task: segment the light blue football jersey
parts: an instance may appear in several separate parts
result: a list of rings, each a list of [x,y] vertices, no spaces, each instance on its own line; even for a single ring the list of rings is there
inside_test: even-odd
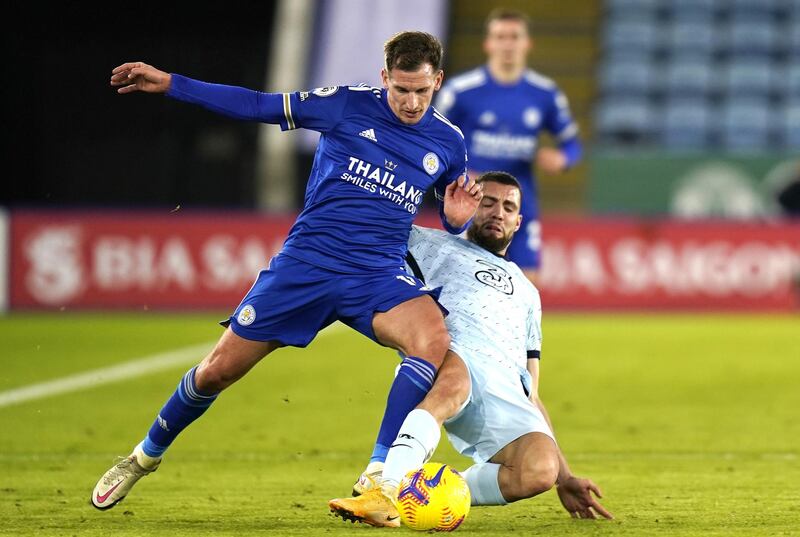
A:
[[[516,378],[525,374],[528,358],[538,358],[541,350],[541,303],[538,292],[517,265],[463,238],[428,228],[413,226],[409,242],[408,270],[430,287],[442,287],[438,300],[450,312],[445,320],[451,339],[451,348],[465,360],[479,360],[508,370]]]

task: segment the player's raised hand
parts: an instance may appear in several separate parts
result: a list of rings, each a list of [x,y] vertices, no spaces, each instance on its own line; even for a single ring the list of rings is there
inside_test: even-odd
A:
[[[444,204],[444,213],[449,223],[455,227],[461,227],[469,221],[473,216],[483,196],[483,189],[481,184],[475,182],[475,180],[462,174],[456,181],[450,183],[445,189]]]
[[[171,75],[145,63],[139,62],[124,63],[112,70],[112,74],[110,82],[111,86],[118,87],[117,93],[124,94],[139,91],[143,91],[149,93],[164,93],[169,90],[171,82]]]
[[[573,476],[558,484],[557,491],[561,503],[573,518],[589,518],[593,519],[597,518],[596,513],[608,519],[614,518],[594,497],[592,493],[599,498],[602,498],[601,490],[590,479],[575,477]]]

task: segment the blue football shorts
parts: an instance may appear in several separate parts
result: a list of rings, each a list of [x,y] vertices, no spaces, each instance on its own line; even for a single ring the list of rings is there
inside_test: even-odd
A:
[[[251,288],[229,319],[221,324],[228,326],[241,338],[258,341],[277,341],[287,346],[306,347],[320,330],[338,320],[377,342],[372,326],[372,320],[375,313],[388,311],[398,304],[423,295],[431,295],[446,316],[447,311],[437,302],[441,288],[431,288],[399,267],[395,270],[378,270],[361,274],[346,274],[333,271],[295,259],[284,254],[279,254],[271,260],[268,269],[262,270]]]

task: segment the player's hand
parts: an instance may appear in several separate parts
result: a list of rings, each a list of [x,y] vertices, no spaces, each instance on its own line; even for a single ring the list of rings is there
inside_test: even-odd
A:
[[[450,225],[457,227],[461,227],[469,221],[473,216],[483,196],[483,191],[482,184],[476,183],[474,179],[462,175],[455,181],[448,184],[445,190],[444,203],[444,213]]]
[[[567,158],[561,150],[550,147],[542,147],[537,151],[536,163],[539,168],[547,174],[557,174],[563,172],[567,166]]]
[[[118,87],[117,93],[124,94],[139,91],[150,93],[164,93],[169,90],[171,82],[171,75],[156,68],[141,62],[124,63],[112,70],[112,74],[110,82],[111,86]]]
[[[596,513],[608,519],[614,518],[592,495],[593,492],[598,498],[602,498],[601,490],[590,479],[575,477],[574,476],[567,479],[562,483],[557,486],[557,493],[562,504],[567,511],[574,518],[588,518],[593,519],[597,518]]]

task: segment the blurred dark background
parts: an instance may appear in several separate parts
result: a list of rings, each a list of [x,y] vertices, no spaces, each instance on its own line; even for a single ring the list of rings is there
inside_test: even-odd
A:
[[[234,122],[181,103],[151,95],[119,95],[108,85],[112,68],[126,61],[141,61],[192,77],[255,88],[262,88],[268,65],[268,48],[274,13],[274,2],[248,1],[231,6],[220,3],[194,3],[181,7],[155,3],[134,8],[89,7],[76,1],[62,4],[24,3],[9,7],[3,34],[5,65],[6,170],[0,197],[0,205],[164,206],[183,203],[209,207],[252,207],[254,203],[254,158],[257,124]]]

